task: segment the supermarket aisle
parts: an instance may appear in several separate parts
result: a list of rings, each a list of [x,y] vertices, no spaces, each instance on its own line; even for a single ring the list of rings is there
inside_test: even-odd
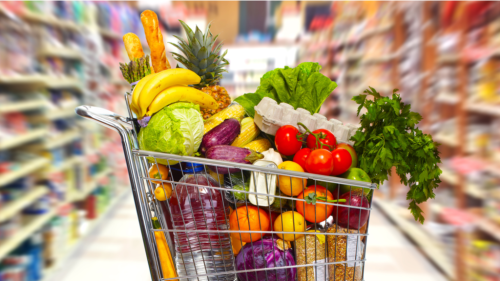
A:
[[[103,222],[97,230],[87,237],[86,247],[83,247],[71,257],[59,272],[47,281],[86,281],[90,280],[99,281],[119,280],[124,281],[140,281],[151,280],[150,278],[135,209],[131,192],[124,200],[117,205],[116,210],[112,211],[107,221]]]
[[[447,280],[418,250],[407,238],[403,236],[399,230],[391,224],[379,210],[375,208],[372,212],[370,224],[368,245],[367,252],[367,259],[365,275],[365,280],[382,281],[398,281],[402,280],[409,281],[418,281],[422,280],[435,281],[443,281]]]
[[[150,280],[134,207],[131,194],[121,203],[107,221],[94,233],[89,237],[86,248],[82,249],[72,257],[60,272],[49,281],[86,281],[90,280],[99,281],[117,280],[124,281],[137,281]],[[398,230],[387,221],[379,211],[374,210],[372,217],[367,257],[366,280],[398,281],[402,280],[409,281],[415,280],[442,281],[446,280],[418,251]]]

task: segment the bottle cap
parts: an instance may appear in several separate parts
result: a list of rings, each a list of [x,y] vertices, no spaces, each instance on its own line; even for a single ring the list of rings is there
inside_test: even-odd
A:
[[[181,172],[190,174],[204,171],[204,165],[202,164],[197,163],[183,162],[181,168],[182,166],[182,170],[177,168],[171,167],[169,168],[175,171],[183,171]]]

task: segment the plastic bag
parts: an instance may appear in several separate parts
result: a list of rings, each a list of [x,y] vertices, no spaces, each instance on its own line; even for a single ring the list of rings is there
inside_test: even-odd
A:
[[[237,190],[249,191],[249,185],[250,180],[247,172],[241,172],[228,174],[224,177],[224,187],[228,189],[225,193],[225,197],[227,201],[238,206],[245,204],[248,200],[248,193],[237,192]],[[244,175],[247,174],[247,176]]]

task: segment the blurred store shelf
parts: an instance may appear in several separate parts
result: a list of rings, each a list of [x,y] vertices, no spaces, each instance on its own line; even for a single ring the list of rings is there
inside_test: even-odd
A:
[[[122,35],[111,30],[101,28],[100,30],[99,28],[99,32],[103,37],[116,40],[120,40],[122,39]]]
[[[51,219],[57,214],[57,207],[52,207],[46,213],[42,215],[26,216],[27,218],[22,227],[15,235],[8,239],[4,241],[0,242],[0,259],[4,258],[8,254],[19,246],[23,242],[29,237],[30,237],[37,231],[41,228]]]
[[[29,74],[31,75],[25,74],[27,75],[21,75],[5,77],[0,76],[0,84],[5,85],[21,85],[30,84],[43,85],[48,77],[48,76],[37,74]]]
[[[53,120],[65,118],[75,117],[76,115],[75,110],[76,106],[67,106],[69,107],[62,108],[58,108],[47,111],[43,116],[45,119],[49,120]]]
[[[457,63],[459,60],[460,59],[459,55],[455,54],[443,54],[438,56],[437,61],[438,64],[446,64]]]
[[[77,90],[82,91],[82,84],[80,80],[76,78],[64,77],[59,78],[55,77],[48,77],[44,82],[45,86],[51,89],[68,89],[68,88]]]
[[[45,128],[36,128],[22,134],[8,138],[2,139],[0,141],[0,150],[4,150],[8,149],[25,144],[43,137],[47,135],[49,131]]]
[[[67,47],[63,47],[45,46],[46,47],[42,47],[38,53],[39,56],[56,57],[62,58],[69,59],[81,60],[83,58],[80,50],[75,50]]]
[[[469,103],[469,101],[466,105],[466,109],[472,112],[478,112],[476,113],[486,114],[494,116],[500,117],[500,104],[495,105],[490,103]]]
[[[57,77],[46,75],[35,74],[31,75],[24,75],[8,77],[0,77],[0,85],[24,85],[28,84],[41,86],[53,89],[62,89],[69,88],[77,90],[82,91],[82,85],[79,79],[75,78],[65,77]]]
[[[390,31],[394,27],[394,23],[387,23],[389,24],[384,24],[379,26],[375,26],[370,28],[365,29],[361,34],[358,40],[362,40],[367,38],[368,37],[382,33]]]
[[[50,169],[49,168],[49,172],[58,172],[65,171],[75,166],[75,165],[83,163],[85,159],[84,158],[83,156],[72,156],[63,161],[61,164],[56,166],[52,165]]]
[[[0,209],[0,223],[5,221],[16,215],[26,207],[34,203],[38,199],[43,196],[49,193],[49,189],[44,186],[36,186],[31,190],[27,192],[21,197],[7,204]]]
[[[19,164],[19,168],[15,170],[0,174],[0,187],[10,183],[18,179],[28,175],[45,166],[49,164],[49,160],[43,157],[39,157]]]
[[[85,198],[97,188],[99,187],[99,182],[106,177],[112,172],[112,168],[108,168],[96,174],[90,182],[84,186],[84,190],[74,195],[74,201],[82,200]]]
[[[449,183],[450,184],[454,185],[458,183],[458,177],[455,172],[445,167],[440,167],[442,171],[442,173],[440,177],[443,180]]]
[[[13,112],[22,112],[37,109],[42,109],[47,106],[48,102],[44,100],[28,100],[24,101],[14,102],[8,103],[4,103],[0,104],[0,114],[3,114]]]
[[[44,24],[53,25],[62,28],[70,29],[71,30],[80,31],[82,28],[82,26],[71,21],[67,20],[60,19],[57,17],[51,14],[43,13],[38,13],[30,11],[26,9],[22,12],[22,18],[29,21],[36,22]]]
[[[471,183],[467,183],[465,186],[465,192],[469,195],[478,199],[484,199],[486,198],[486,194],[482,188],[479,185]]]
[[[459,97],[455,94],[446,92],[441,92],[436,96],[435,101],[438,102],[449,104],[455,104],[459,101]]]
[[[45,149],[48,150],[63,146],[73,141],[82,137],[82,133],[78,130],[77,129],[73,129],[68,131],[67,131],[57,134],[52,135],[50,134],[41,142],[37,144],[30,145],[30,148],[37,150],[41,150]]]
[[[441,132],[437,132],[439,133],[433,135],[433,140],[439,143],[444,144],[449,146],[454,147],[458,146],[458,136],[455,134]]]
[[[391,54],[377,57],[369,57],[364,59],[361,63],[361,64],[366,65],[371,64],[382,63],[386,63],[399,57],[399,56],[396,52],[395,54]]]

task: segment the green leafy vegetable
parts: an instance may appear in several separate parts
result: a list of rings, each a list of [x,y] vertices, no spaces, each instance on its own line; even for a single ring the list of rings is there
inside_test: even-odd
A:
[[[248,93],[235,99],[235,101],[242,105],[249,116],[254,117],[255,113],[254,108],[265,96],[274,99],[279,103],[284,102],[292,105],[295,109],[299,107],[306,109],[312,114],[319,112],[321,106],[332,91],[336,88],[337,84],[319,72],[322,68],[318,63],[306,62],[300,64],[294,68],[286,67],[282,69],[278,68],[270,71],[263,75],[260,81],[260,85],[255,93]]]
[[[434,198],[434,190],[440,182],[439,176],[442,172],[437,164],[441,162],[437,148],[438,144],[434,142],[431,136],[423,133],[416,126],[422,118],[418,113],[410,111],[411,105],[403,103],[397,89],[393,91],[392,97],[383,97],[372,86],[369,90],[365,90],[363,94],[351,98],[359,105],[358,116],[363,107],[368,111],[360,117],[361,126],[351,140],[355,142],[354,147],[360,160],[359,167],[368,173],[373,182],[379,184],[387,179],[392,167],[396,166],[396,172],[401,179],[401,183],[410,187],[407,196],[407,200],[411,200],[409,208],[415,219],[423,223],[422,211],[417,204],[424,202],[429,198]],[[373,100],[366,97],[373,96]]]
[[[152,116],[147,126],[141,129],[138,136],[139,147],[144,150],[168,153],[182,155],[192,155],[199,149],[203,135],[203,120],[200,111],[199,106],[192,103],[179,102],[164,108]],[[166,160],[157,159],[160,164],[167,164]],[[174,165],[177,162],[171,161],[167,161]],[[154,161],[153,159],[147,159]]]

